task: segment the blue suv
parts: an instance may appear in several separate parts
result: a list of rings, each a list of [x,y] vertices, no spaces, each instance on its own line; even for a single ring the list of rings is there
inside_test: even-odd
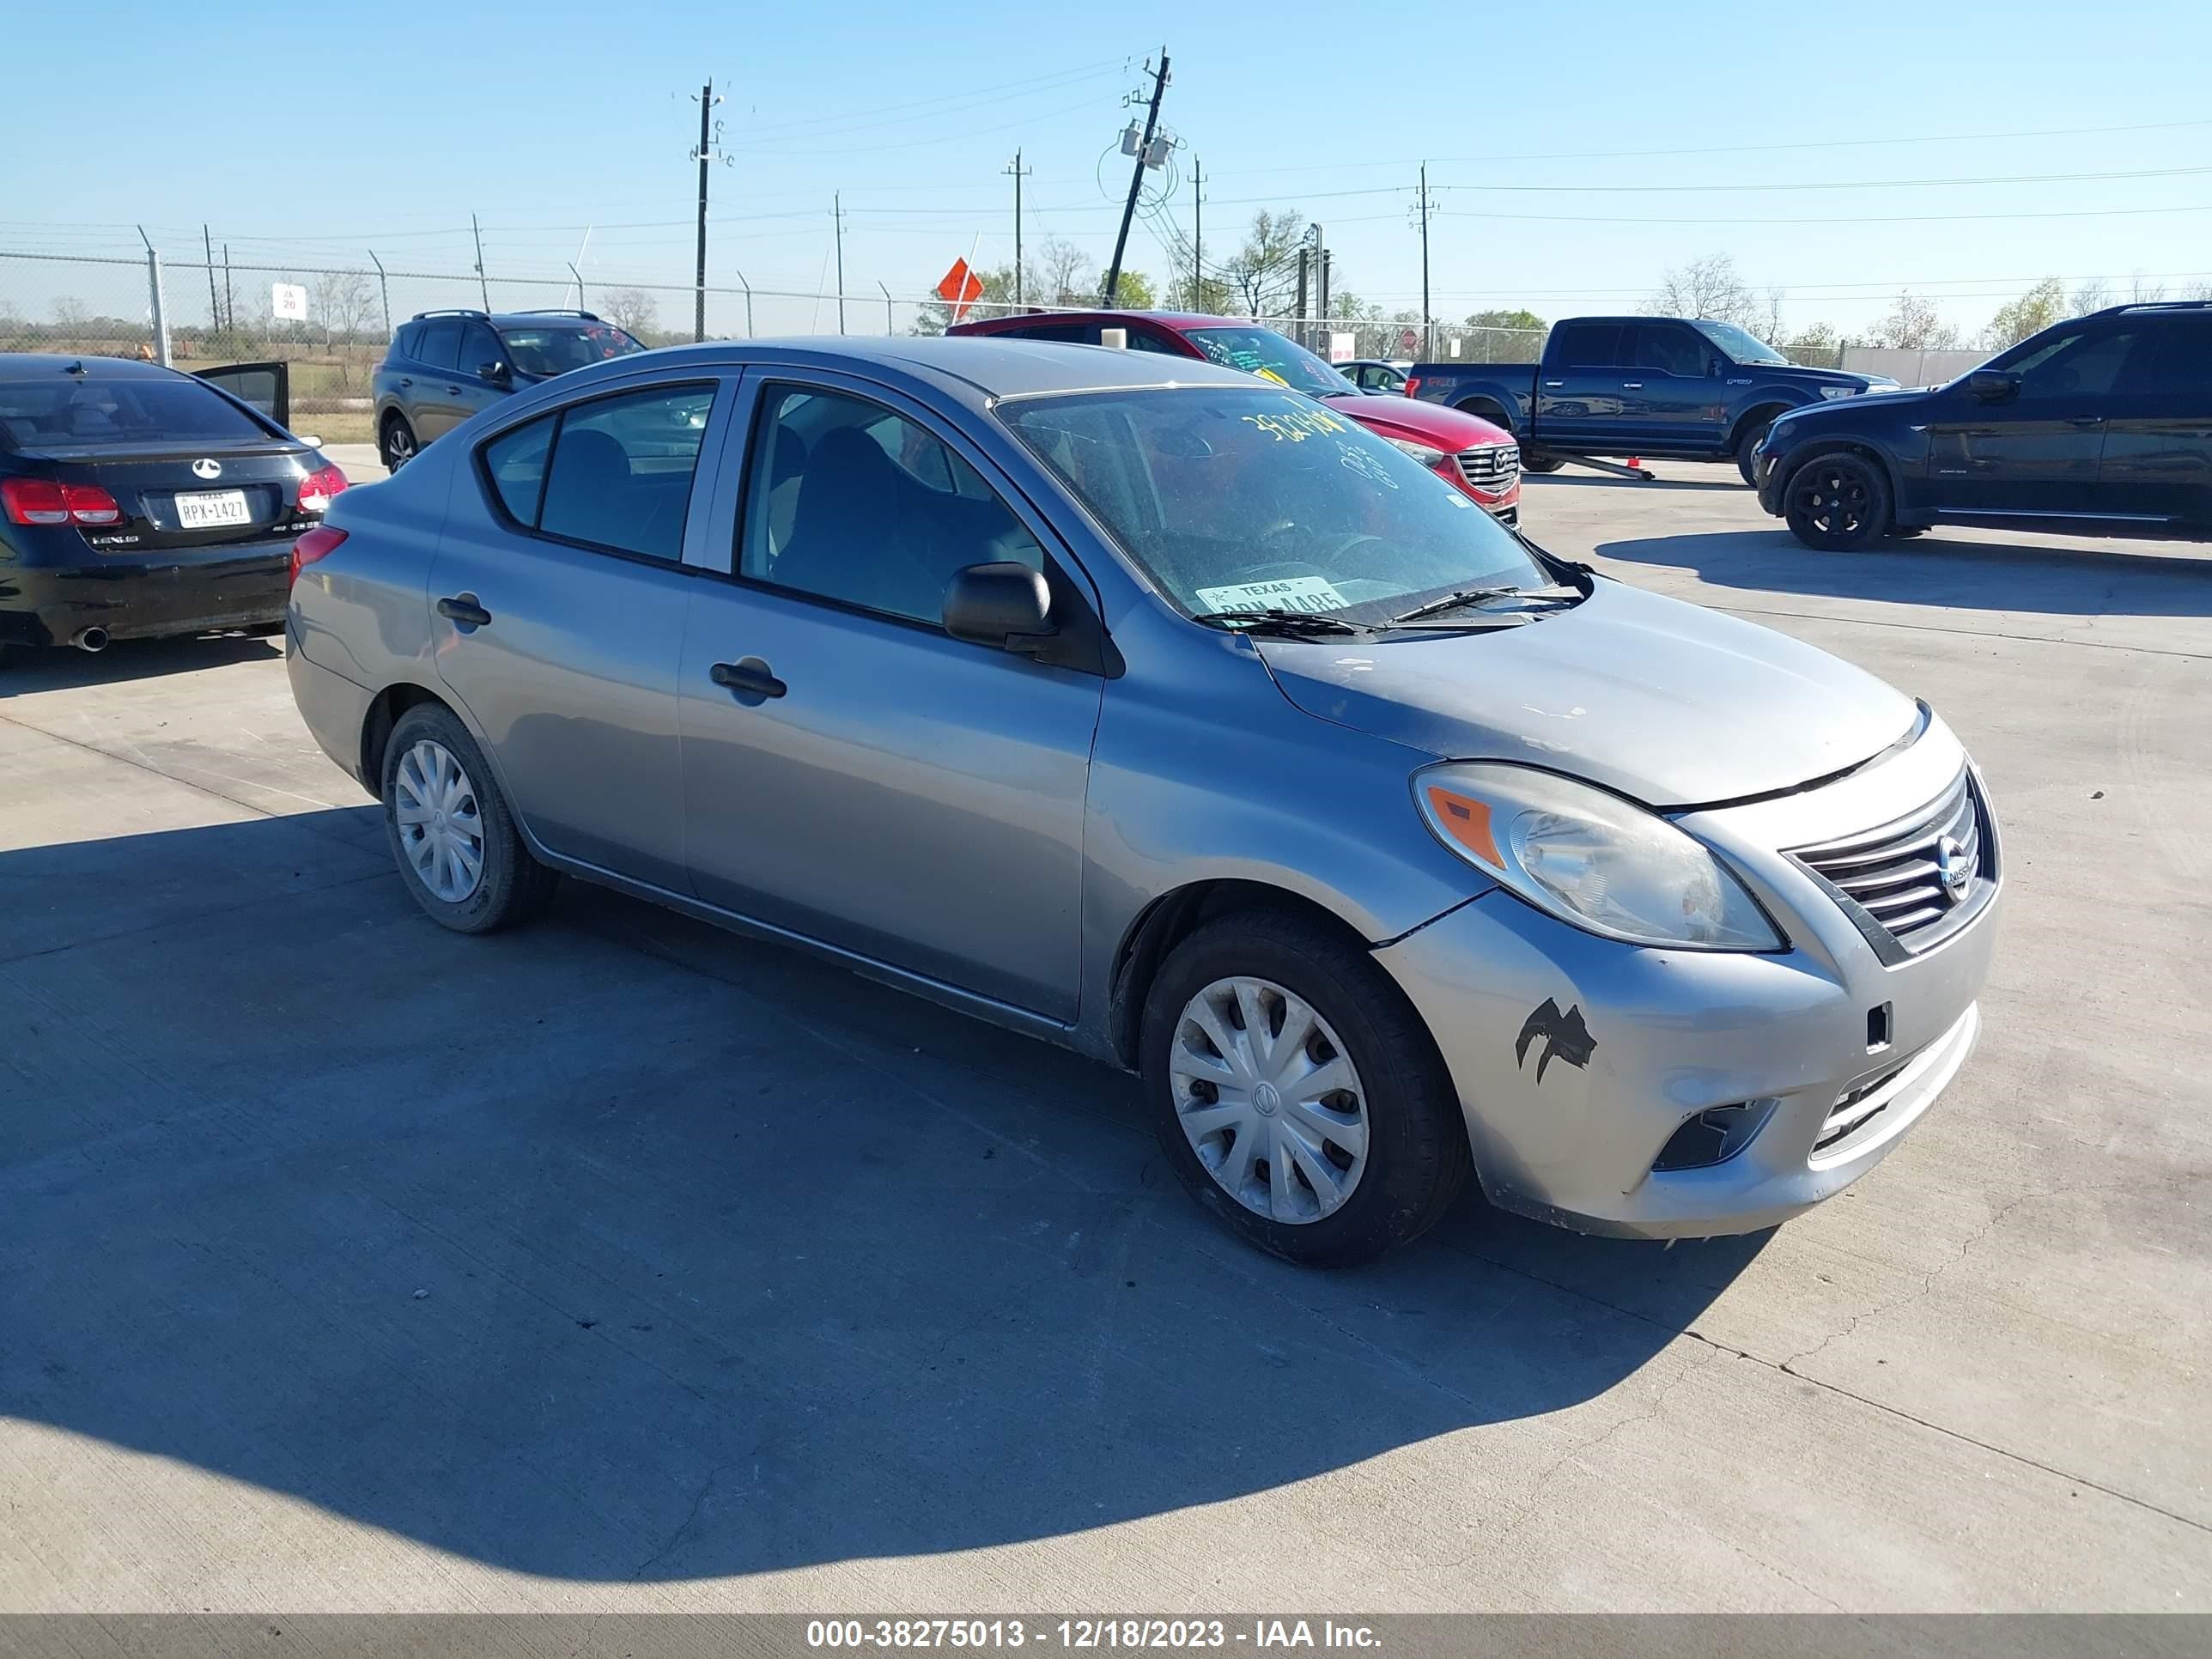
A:
[[[387,469],[396,472],[426,444],[517,389],[590,364],[645,349],[629,333],[585,310],[544,310],[495,314],[471,308],[420,313],[398,330],[385,360],[374,374],[374,416],[380,457]]]

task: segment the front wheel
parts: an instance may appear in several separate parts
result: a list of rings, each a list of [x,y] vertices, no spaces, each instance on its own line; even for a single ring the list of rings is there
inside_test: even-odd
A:
[[[1817,550],[1850,550],[1865,547],[1887,532],[1892,511],[1888,481],[1875,463],[1854,452],[1837,451],[1814,456],[1795,469],[1785,490],[1785,520],[1801,543]]]
[[[1427,1030],[1403,995],[1367,955],[1311,921],[1273,912],[1245,912],[1206,925],[1179,945],[1163,965],[1146,1001],[1142,1043],[1144,1085],[1162,1146],[1189,1192],[1216,1218],[1257,1247],[1303,1265],[1349,1265],[1370,1259],[1432,1226],[1462,1188],[1472,1161],[1457,1097]]]
[[[1523,445],[1521,453],[1521,466],[1524,472],[1547,474],[1559,471],[1566,464],[1563,459],[1538,451],[1533,451]]]
[[[425,702],[407,711],[395,725],[386,747],[381,780],[387,836],[404,883],[423,911],[443,927],[465,933],[487,933],[527,920],[545,905],[558,877],[531,855],[481,752],[458,717],[441,705]]]
[[[1741,435],[1736,451],[1736,462],[1744,483],[1756,487],[1755,457],[1759,447],[1765,437],[1772,423],[1771,419],[1754,423]]]

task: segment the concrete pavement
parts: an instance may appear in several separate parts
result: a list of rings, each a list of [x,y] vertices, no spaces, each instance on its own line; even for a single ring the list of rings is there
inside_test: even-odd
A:
[[[1465,1204],[1425,1243],[1366,1272],[1310,1274],[1249,1255],[1197,1217],[1153,1151],[1123,1079],[801,959],[574,884],[534,929],[468,941],[421,920],[392,876],[374,811],[304,736],[268,642],[212,640],[53,655],[0,680],[0,1609],[2212,1609],[2212,1440],[2204,1408],[2212,1291],[2212,1010],[2206,987],[2212,556],[2140,544],[1990,542],[1950,532],[1849,558],[1799,550],[1722,470],[1681,467],[1650,486],[1566,473],[1528,484],[1530,532],[1629,580],[1753,616],[1863,663],[1938,706],[1983,761],[2005,830],[2013,891],[1980,1052],[1942,1105],[1859,1188],[1773,1235],[1674,1248],[1577,1239]]]

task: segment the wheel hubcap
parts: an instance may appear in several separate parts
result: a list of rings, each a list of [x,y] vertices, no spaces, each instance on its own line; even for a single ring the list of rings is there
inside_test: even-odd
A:
[[[1246,1208],[1269,1219],[1294,1224],[1317,1221],[1336,1212],[1355,1190],[1368,1161],[1369,1116],[1364,1086],[1340,1041],[1316,1010],[1285,988],[1263,979],[1239,977],[1213,981],[1188,1001],[1178,1021],[1169,1064],[1178,1122],[1199,1159],[1218,1185]]]
[[[1838,535],[1849,534],[1865,523],[1871,504],[1871,493],[1864,479],[1847,471],[1831,471],[1808,481],[1801,489],[1800,501],[1806,515],[1815,526],[1825,532]]]
[[[403,849],[417,878],[434,896],[447,903],[467,899],[481,884],[484,858],[484,832],[478,803],[471,780],[450,750],[432,739],[422,739],[404,755],[396,771],[392,810]]]

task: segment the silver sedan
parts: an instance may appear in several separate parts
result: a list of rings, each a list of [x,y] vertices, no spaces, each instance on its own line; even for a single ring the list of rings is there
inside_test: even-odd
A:
[[[956,1008],[1139,1072],[1169,1156],[1196,1199],[1258,1246],[1305,1262],[1353,1261],[1418,1235],[1475,1174],[1492,1201],[1583,1231],[1659,1237],[1733,1233],[1778,1223],[1864,1175],[1932,1103],[1972,1049],[2000,902],[1999,843],[1982,779],[1939,717],[1861,671],[1784,636],[1618,583],[1545,554],[1327,405],[1213,367],[1107,349],[977,339],[717,344],[633,356],[521,393],[471,420],[387,483],[348,491],[295,551],[287,651],[296,702],[321,746],[382,800],[400,878],[424,912],[457,932],[484,934],[533,915],[568,873],[829,958]]]

